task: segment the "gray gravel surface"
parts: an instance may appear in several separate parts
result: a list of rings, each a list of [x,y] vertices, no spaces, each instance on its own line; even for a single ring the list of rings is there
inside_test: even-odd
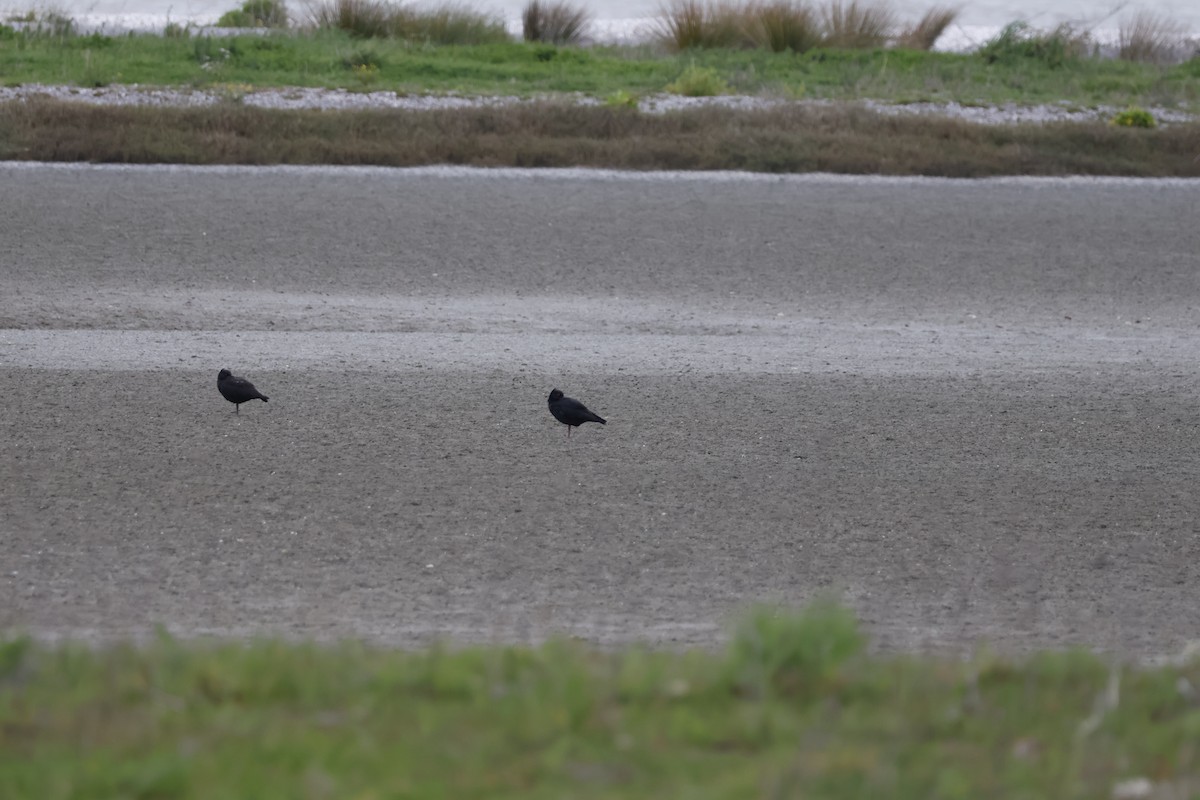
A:
[[[1196,378],[1200,182],[1121,180],[944,180],[496,171],[297,168],[141,168],[0,164],[0,420],[0,625],[49,638],[146,636],[157,623],[180,635],[354,637],[407,647],[445,636],[458,641],[534,641],[559,633],[607,644],[638,640],[666,646],[714,645],[730,617],[756,600],[797,605],[828,592],[857,609],[878,647],[963,652],[984,643],[1003,651],[1082,644],[1146,659],[1176,653],[1200,635]],[[566,439],[544,404],[555,385],[609,420]],[[234,413],[215,388],[221,366],[250,379],[272,399]]]
[[[207,106],[234,100],[249,106],[278,109],[367,110],[374,109],[431,110],[489,106],[509,106],[542,101],[547,98],[521,98],[513,96],[478,97],[452,94],[412,95],[386,91],[361,91],[300,87],[272,89],[180,89],[135,85],[96,87],[28,84],[14,87],[0,86],[0,102],[31,99],[39,97],[100,105],[133,106]],[[1037,104],[968,105],[927,102],[897,104],[865,99],[860,105],[887,115],[920,115],[947,116],[978,124],[998,124],[1109,121],[1121,108],[1113,106],[1082,107],[1071,103]],[[688,97],[662,93],[639,98],[639,109],[656,114],[711,105],[746,110],[782,105],[827,106],[833,101],[813,100],[800,101],[751,96]],[[1154,106],[1147,108],[1160,124],[1196,121],[1197,115],[1186,110]],[[587,96],[555,96],[555,101],[595,105],[602,101]]]

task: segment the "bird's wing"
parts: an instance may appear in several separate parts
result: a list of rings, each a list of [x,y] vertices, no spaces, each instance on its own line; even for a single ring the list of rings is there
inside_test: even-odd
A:
[[[601,418],[589,409],[582,403],[567,397],[566,410],[572,417],[585,421],[593,421],[600,422]]]
[[[234,377],[226,380],[223,387],[228,391],[234,393],[239,396],[249,398],[262,398],[263,396],[250,381],[243,378],[238,378]]]

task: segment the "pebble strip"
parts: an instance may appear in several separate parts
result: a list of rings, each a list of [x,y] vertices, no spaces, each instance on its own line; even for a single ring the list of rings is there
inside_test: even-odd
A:
[[[278,109],[358,110],[379,109],[430,110],[511,106],[549,100],[573,102],[583,105],[598,105],[604,101],[580,95],[526,98],[509,96],[411,95],[387,91],[352,91],[340,89],[294,87],[279,89],[260,89],[234,84],[205,89],[178,89],[132,85],[91,88],[55,85],[29,84],[13,87],[0,87],[0,102],[22,101],[37,97],[99,105],[200,107],[233,101],[256,107]],[[979,124],[1004,124],[1107,120],[1122,109],[1110,106],[1083,108],[1070,103],[1031,105],[968,106],[952,102],[895,104],[866,99],[859,103],[870,110],[889,115],[941,115]],[[788,104],[816,107],[835,106],[839,101],[817,100],[788,100],[743,96],[687,97],[665,94],[639,97],[639,109],[651,113],[712,106],[748,110]],[[1160,124],[1198,121],[1200,115],[1158,107],[1147,109]]]

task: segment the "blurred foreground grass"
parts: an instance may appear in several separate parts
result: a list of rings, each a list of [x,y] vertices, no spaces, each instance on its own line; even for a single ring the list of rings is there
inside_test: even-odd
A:
[[[0,104],[0,159],[116,163],[379,165],[399,167],[448,164],[484,167],[579,167],[636,170],[737,170],[773,173],[823,172],[960,177],[1007,175],[1108,175],[1154,177],[1200,177],[1200,123],[1175,124],[1150,130],[1097,122],[984,126],[946,118],[889,115],[851,106],[805,107],[791,106],[745,111],[709,107],[656,115],[629,108],[546,103],[430,111],[364,111],[268,110],[231,102],[207,108],[111,107],[33,99]]]
[[[5,798],[606,797],[822,797],[855,798],[1107,797],[1134,789],[1146,797],[1195,797],[1200,791],[1200,661],[1159,668],[1119,666],[1082,652],[1044,653],[1019,663],[980,655],[968,661],[865,654],[856,621],[845,609],[821,604],[799,614],[759,607],[737,625],[724,652],[661,652],[635,647],[606,653],[566,640],[535,647],[437,647],[417,652],[389,651],[356,644],[186,643],[163,637],[145,645],[93,648],[9,639],[0,646],[0,796]]]

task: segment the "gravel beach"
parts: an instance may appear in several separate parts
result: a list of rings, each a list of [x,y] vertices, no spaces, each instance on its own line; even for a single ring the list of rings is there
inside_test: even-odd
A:
[[[179,89],[134,85],[91,87],[28,84],[14,87],[0,86],[0,102],[42,98],[99,105],[134,106],[207,106],[230,101],[232,96],[245,105],[270,109],[371,110],[434,110],[489,106],[507,106],[544,101],[548,99],[498,96],[479,97],[449,94],[412,95],[386,91],[371,92],[301,87],[273,89]],[[1071,103],[1018,105],[1014,103],[995,106],[923,102],[896,104],[864,99],[859,105],[886,115],[928,115],[949,117],[977,124],[1000,124],[1108,121],[1122,109],[1114,106],[1080,107]],[[638,99],[639,109],[653,114],[709,106],[748,110],[786,104],[819,107],[842,103],[819,100],[800,101],[744,96],[687,97],[670,94],[655,94]],[[1159,124],[1197,121],[1197,115],[1182,110],[1153,106],[1147,109]],[[602,101],[583,96],[556,96],[551,101],[596,105]]]
[[[534,641],[560,633],[607,645],[636,641],[671,647],[716,645],[729,618],[756,601],[797,605],[830,594],[857,610],[879,649],[966,652],[985,644],[1006,653],[1079,644],[1142,659],[1174,655],[1200,636],[1196,380],[1200,182],[1105,179],[956,180],[449,169],[103,167],[0,163],[0,391],[5,396],[0,454],[0,625],[48,639],[146,637],[158,624],[179,635],[361,638],[380,643]],[[565,436],[545,406],[553,386],[608,419]],[[215,387],[219,368],[250,379],[271,400],[234,411]]]

